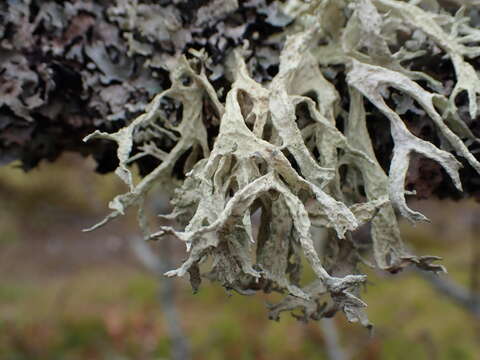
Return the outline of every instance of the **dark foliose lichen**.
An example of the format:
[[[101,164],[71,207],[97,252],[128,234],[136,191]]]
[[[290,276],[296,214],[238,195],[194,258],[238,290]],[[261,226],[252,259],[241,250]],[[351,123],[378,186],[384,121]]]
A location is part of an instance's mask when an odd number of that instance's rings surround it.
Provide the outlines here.
[[[0,165],[20,158],[24,169],[32,169],[42,159],[54,160],[64,151],[74,151],[93,155],[97,161],[99,172],[113,171],[118,163],[114,157],[115,147],[109,142],[98,142],[86,145],[80,140],[93,130],[114,131],[125,125],[127,120],[141,113],[153,95],[170,86],[169,71],[176,58],[189,49],[205,50],[211,60],[208,64],[209,79],[215,84],[217,92],[228,85],[222,65],[226,53],[249,39],[252,47],[249,63],[259,81],[270,79],[278,63],[280,41],[268,40],[269,35],[281,32],[290,19],[280,13],[276,4],[269,1],[234,2],[224,8],[218,1],[100,1],[82,0],[72,1],[10,0],[0,2]],[[157,164],[153,158],[143,158],[139,163],[144,174]]]

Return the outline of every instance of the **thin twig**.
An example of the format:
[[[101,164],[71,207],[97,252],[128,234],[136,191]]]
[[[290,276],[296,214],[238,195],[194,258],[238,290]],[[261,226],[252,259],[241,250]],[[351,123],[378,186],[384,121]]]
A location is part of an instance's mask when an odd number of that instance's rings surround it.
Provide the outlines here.
[[[147,243],[142,238],[133,238],[130,242],[133,251],[144,266],[157,276],[159,285],[159,300],[167,323],[169,335],[172,341],[171,356],[171,360],[187,360],[191,359],[190,347],[187,339],[180,325],[180,318],[175,303],[175,292],[172,280],[166,279],[163,274],[170,268],[167,259],[168,255],[168,249],[166,245],[162,250],[163,260],[159,255],[155,254]]]
[[[337,329],[334,320],[329,318],[325,318],[320,321],[321,328],[324,337],[327,355],[329,360],[348,360],[349,357],[342,347],[339,341],[339,337]]]
[[[475,317],[480,318],[480,294],[472,294],[470,290],[456,283],[443,275],[437,275],[426,271],[416,270],[416,273],[429,283],[433,288],[467,311],[474,315]]]

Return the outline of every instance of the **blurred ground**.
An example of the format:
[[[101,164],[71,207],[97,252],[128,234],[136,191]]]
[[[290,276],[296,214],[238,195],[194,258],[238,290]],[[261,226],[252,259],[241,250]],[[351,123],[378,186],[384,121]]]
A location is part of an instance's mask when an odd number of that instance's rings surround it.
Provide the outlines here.
[[[0,167],[0,360],[79,360],[168,359],[170,347],[161,308],[157,300],[158,280],[141,266],[126,243],[137,231],[134,217],[128,216],[92,233],[82,233],[81,229],[92,225],[106,214],[106,203],[124,188],[113,174],[105,176],[94,174],[92,161],[68,154],[54,164],[42,163],[40,167],[26,174],[14,166]],[[480,359],[480,322],[434,290],[413,272],[409,271],[394,276],[374,273],[367,270],[370,282],[363,297],[369,305],[368,314],[376,329],[372,337],[359,325],[347,323],[341,314],[335,318],[345,350],[355,359]],[[228,296],[219,286],[205,283],[198,294],[193,295],[186,281],[178,280],[176,285],[182,324],[191,343],[194,359],[327,359],[324,347],[324,337],[318,323],[302,324],[285,314],[279,322],[268,321],[264,305],[266,296],[244,297],[237,295]],[[417,253],[442,256],[452,278],[467,287],[476,279],[471,272],[479,231],[472,231],[472,222],[480,213],[478,203],[460,202],[418,202],[412,207],[422,210],[433,222],[413,228],[406,224],[402,226],[406,240],[417,249]],[[176,265],[181,260],[180,247],[174,250]]]

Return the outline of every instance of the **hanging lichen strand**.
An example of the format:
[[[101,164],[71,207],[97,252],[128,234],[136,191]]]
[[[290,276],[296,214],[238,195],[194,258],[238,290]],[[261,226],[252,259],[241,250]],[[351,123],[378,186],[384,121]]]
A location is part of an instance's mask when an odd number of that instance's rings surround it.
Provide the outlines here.
[[[208,60],[204,52],[192,51],[193,59],[180,58],[171,73],[172,86],[152,100],[146,112],[118,132],[111,134],[96,132],[90,136],[110,139],[118,143],[118,174],[129,187],[129,192],[118,196],[110,203],[111,214],[93,229],[124,213],[128,207],[137,206],[140,225],[146,240],[155,240],[171,234],[185,243],[188,257],[178,269],[167,272],[166,276],[182,276],[189,273],[192,286],[196,290],[204,276],[242,294],[276,291],[286,295],[283,301],[270,307],[270,316],[276,320],[282,311],[301,310],[295,314],[303,319],[317,319],[342,310],[349,320],[370,326],[358,293],[367,277],[358,274],[356,266],[361,261],[394,273],[409,264],[431,271],[444,271],[442,266],[433,264],[434,256],[416,257],[408,252],[401,240],[394,209],[412,222],[426,220],[425,216],[410,209],[405,202],[405,179],[411,155],[416,153],[438,162],[460,190],[459,163],[452,153],[464,158],[480,173],[480,165],[466,146],[477,141],[459,116],[455,101],[460,92],[467,91],[471,119],[478,115],[477,96],[480,92],[480,81],[475,70],[466,59],[480,55],[480,31],[470,27],[463,7],[453,17],[431,0],[422,8],[407,2],[390,0],[314,1],[307,3],[292,0],[283,4],[283,12],[297,20],[285,29],[286,39],[280,56],[278,72],[269,83],[259,83],[253,80],[244,60],[248,44],[230,53],[224,65],[232,81],[224,105],[220,102],[203,65]],[[151,188],[160,182],[177,186],[172,193],[173,212],[163,217],[174,221],[175,226],[163,226],[153,232],[149,229],[143,209]],[[368,116],[367,107],[378,110],[388,121],[394,146],[389,173],[385,173],[376,158],[366,122],[376,120]],[[457,80],[450,88],[423,72],[410,69],[407,65],[431,52],[442,52],[453,64]],[[437,146],[414,135],[399,116],[409,110],[419,112],[433,122],[440,142]],[[129,163],[147,154],[160,160],[160,165],[137,184],[133,184]],[[359,244],[350,232],[370,221],[371,242]],[[306,260],[316,276],[313,282],[304,285],[302,258]],[[163,107],[168,102],[182,109],[179,124]],[[175,143],[169,150],[160,149],[157,143],[166,137]],[[180,166],[185,176],[183,182],[174,178],[172,171]],[[135,155],[131,153],[134,143],[143,151]],[[254,213],[260,214],[258,226],[251,220]],[[216,116],[205,114],[205,103]],[[220,119],[219,125],[210,123],[208,119]],[[342,77],[343,87],[334,77]],[[399,103],[408,109],[401,113]],[[324,229],[321,242],[318,229]],[[398,104],[392,109],[392,97]]]

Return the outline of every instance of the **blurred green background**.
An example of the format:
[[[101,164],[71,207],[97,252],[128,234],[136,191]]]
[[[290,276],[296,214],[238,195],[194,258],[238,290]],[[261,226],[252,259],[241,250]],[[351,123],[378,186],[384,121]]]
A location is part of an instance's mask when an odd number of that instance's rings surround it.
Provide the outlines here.
[[[94,172],[94,162],[69,153],[54,164],[44,163],[26,174],[14,164],[0,168],[0,360],[169,359],[171,347],[167,324],[158,297],[159,279],[141,265],[128,244],[129,238],[138,235],[134,216],[130,214],[92,233],[81,233],[82,229],[95,223],[106,214],[108,200],[125,189],[114,175],[99,175]],[[368,314],[375,327],[373,337],[358,324],[349,324],[340,313],[334,319],[342,347],[349,359],[480,359],[480,320],[439,293],[415,272],[408,270],[394,276],[363,269],[370,277],[362,298],[369,304]],[[193,295],[186,279],[174,280],[177,305],[183,329],[190,344],[194,359],[328,359],[325,335],[319,323],[302,324],[285,313],[279,322],[268,321],[265,303],[270,299],[264,295],[248,297],[227,293],[217,285],[204,282],[199,292]],[[442,256],[450,278],[467,288],[477,287],[479,249],[475,246],[479,233],[473,225],[480,212],[475,202],[427,201],[412,204],[432,219],[432,224],[413,226],[402,224],[403,237],[418,253]],[[182,258],[183,246],[174,243],[171,251],[173,264],[178,265]]]

